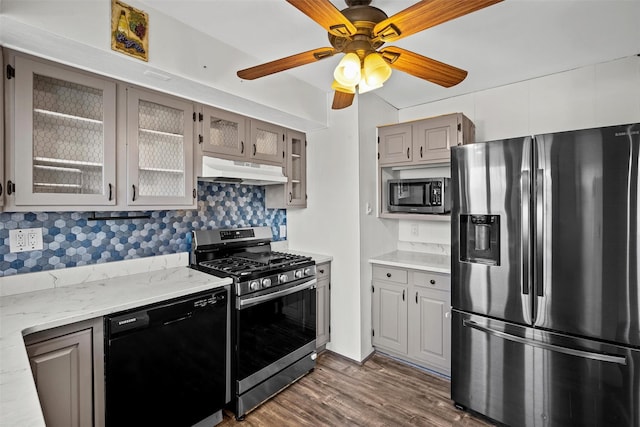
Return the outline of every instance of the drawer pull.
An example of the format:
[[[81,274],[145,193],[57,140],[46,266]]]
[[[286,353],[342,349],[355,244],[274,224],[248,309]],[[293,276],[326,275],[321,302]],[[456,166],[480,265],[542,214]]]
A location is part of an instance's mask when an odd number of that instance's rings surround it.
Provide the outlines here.
[[[320,269],[318,270],[320,274],[324,274],[325,270],[324,269]]]
[[[436,283],[437,282],[433,279],[431,279],[430,282],[431,285],[435,285]]]
[[[386,273],[386,277],[389,278],[391,278],[392,274],[391,276],[391,273]]]

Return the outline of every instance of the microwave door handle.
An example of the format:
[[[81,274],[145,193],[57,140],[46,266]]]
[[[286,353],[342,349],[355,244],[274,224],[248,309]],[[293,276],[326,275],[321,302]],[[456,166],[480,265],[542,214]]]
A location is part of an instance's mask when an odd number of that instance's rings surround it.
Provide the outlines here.
[[[427,182],[426,184],[425,182],[425,188],[423,204],[425,206],[431,206],[431,196],[432,184],[431,182]]]

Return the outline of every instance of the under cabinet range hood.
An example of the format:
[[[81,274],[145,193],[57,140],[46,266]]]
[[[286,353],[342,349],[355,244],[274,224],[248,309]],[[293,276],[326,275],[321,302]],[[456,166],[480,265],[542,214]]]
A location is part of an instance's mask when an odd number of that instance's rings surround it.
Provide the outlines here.
[[[249,185],[265,185],[282,184],[287,182],[287,178],[283,173],[283,168],[278,166],[273,165],[257,164],[249,162],[228,160],[206,156],[202,157],[202,175],[197,178],[201,181],[235,183],[239,183]]]

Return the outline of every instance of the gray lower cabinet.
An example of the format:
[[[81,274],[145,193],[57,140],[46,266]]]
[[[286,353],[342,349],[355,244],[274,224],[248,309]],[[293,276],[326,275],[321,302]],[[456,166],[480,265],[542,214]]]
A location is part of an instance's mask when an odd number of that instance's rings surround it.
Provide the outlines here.
[[[451,331],[450,308],[450,275],[415,270],[374,265],[373,269],[372,302],[372,343],[375,348],[445,375],[450,375],[450,335]]]
[[[316,317],[316,324],[317,332],[316,345],[319,350],[323,350],[330,339],[330,300],[331,290],[330,277],[331,271],[330,262],[325,262],[317,265],[316,269],[317,273]]]
[[[100,321],[84,322],[38,333],[25,337],[27,353],[47,427],[104,426],[102,347],[102,322]]]

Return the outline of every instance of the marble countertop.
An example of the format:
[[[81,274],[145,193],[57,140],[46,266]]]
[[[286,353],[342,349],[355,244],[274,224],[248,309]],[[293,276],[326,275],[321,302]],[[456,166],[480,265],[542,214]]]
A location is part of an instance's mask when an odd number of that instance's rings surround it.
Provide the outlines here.
[[[449,274],[451,273],[451,259],[449,255],[417,252],[405,251],[396,251],[385,254],[369,259],[370,264],[375,264],[391,266]]]
[[[182,266],[153,271],[41,290],[0,297],[0,426],[45,426],[24,342],[23,336],[28,334],[106,315],[112,313],[231,284],[231,279],[217,277]]]

